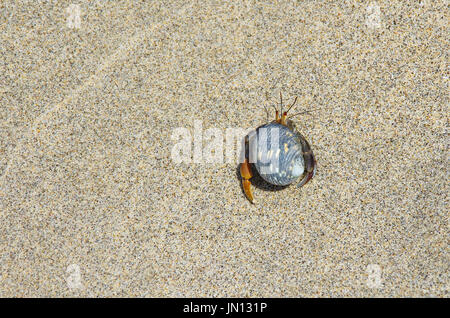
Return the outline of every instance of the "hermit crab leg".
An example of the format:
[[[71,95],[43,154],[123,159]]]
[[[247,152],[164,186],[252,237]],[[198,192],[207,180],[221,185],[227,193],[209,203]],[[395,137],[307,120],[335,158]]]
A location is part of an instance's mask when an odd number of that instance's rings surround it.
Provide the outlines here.
[[[242,179],[242,183],[245,195],[251,203],[254,203],[254,200],[251,188],[251,184],[249,180],[250,179],[252,178],[251,166],[246,157],[244,161],[240,166],[240,172]]]
[[[306,184],[306,183],[314,177],[316,170],[316,161],[313,153],[308,142],[306,140],[299,132],[296,133],[299,138],[302,145],[302,150],[305,163],[305,172],[304,176],[297,186],[299,188]]]
[[[311,150],[309,153],[304,153],[305,165],[305,174],[301,181],[297,184],[298,189],[299,188],[306,184],[307,182],[313,178],[316,172],[316,162],[313,154]]]

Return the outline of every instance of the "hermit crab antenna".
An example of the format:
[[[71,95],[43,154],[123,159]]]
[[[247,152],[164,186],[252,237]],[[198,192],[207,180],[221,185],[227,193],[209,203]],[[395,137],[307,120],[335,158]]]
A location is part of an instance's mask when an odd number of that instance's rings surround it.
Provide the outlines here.
[[[320,108],[315,108],[317,109],[313,109],[305,111],[303,111],[289,116],[287,117],[291,118],[298,115],[309,113],[313,111],[320,110],[322,109]]]
[[[281,108],[281,112],[279,113],[283,114],[283,105],[282,94],[280,90],[280,98]]]
[[[297,98],[296,96],[294,101],[289,108],[286,113],[288,113],[292,107],[296,104],[298,96]]]
[[[266,112],[267,117],[267,121],[269,118],[269,113],[267,108],[264,104],[263,106]]]

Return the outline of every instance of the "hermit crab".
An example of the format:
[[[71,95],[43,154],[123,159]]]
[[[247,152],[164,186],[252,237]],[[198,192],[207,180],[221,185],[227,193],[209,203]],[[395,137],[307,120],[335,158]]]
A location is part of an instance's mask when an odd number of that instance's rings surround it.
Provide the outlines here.
[[[290,106],[287,111],[283,112],[283,105],[281,93],[280,92],[281,110],[275,109],[275,120],[260,126],[248,134],[244,140],[243,161],[240,165],[240,172],[244,192],[249,201],[253,203],[255,202],[252,191],[250,179],[253,177],[252,169],[252,165],[255,167],[259,175],[267,182],[276,186],[287,186],[299,180],[297,187],[301,187],[314,177],[316,169],[316,163],[314,155],[309,144],[302,134],[297,131],[293,122],[290,118],[300,114],[307,113],[308,111],[301,112],[288,117],[289,110],[296,104],[297,97]]]

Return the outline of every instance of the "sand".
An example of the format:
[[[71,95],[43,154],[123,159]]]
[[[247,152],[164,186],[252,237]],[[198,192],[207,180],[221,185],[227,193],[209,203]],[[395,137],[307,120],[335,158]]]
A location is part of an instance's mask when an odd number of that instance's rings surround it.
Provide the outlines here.
[[[39,3],[27,1],[1,1],[0,12],[0,297],[197,297],[210,296],[233,297],[449,297],[448,202],[448,1],[394,1],[325,3],[321,1],[241,2],[226,5],[217,1],[168,4],[132,1],[125,3],[98,1]],[[175,143],[170,137],[178,126],[193,132],[194,120],[200,120],[204,130],[215,127],[224,133],[228,127],[254,128],[267,121],[264,105],[272,111],[281,90],[287,103],[299,96],[296,111],[319,109],[296,118],[298,128],[311,144],[318,162],[316,178],[300,189],[294,186],[277,191],[261,185],[253,187],[258,204],[252,205],[243,196],[236,163],[175,163],[170,154]]]

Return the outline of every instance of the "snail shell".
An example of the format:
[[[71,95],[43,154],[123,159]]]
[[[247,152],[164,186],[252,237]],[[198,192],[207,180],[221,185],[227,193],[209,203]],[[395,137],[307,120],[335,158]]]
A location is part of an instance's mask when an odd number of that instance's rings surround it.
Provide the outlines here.
[[[295,132],[286,126],[275,122],[272,122],[261,126],[256,129],[256,133],[249,137],[250,144],[249,152],[250,162],[253,162],[258,172],[262,178],[270,184],[282,186],[288,185],[299,179],[305,172],[305,160],[303,154],[301,141]]]

